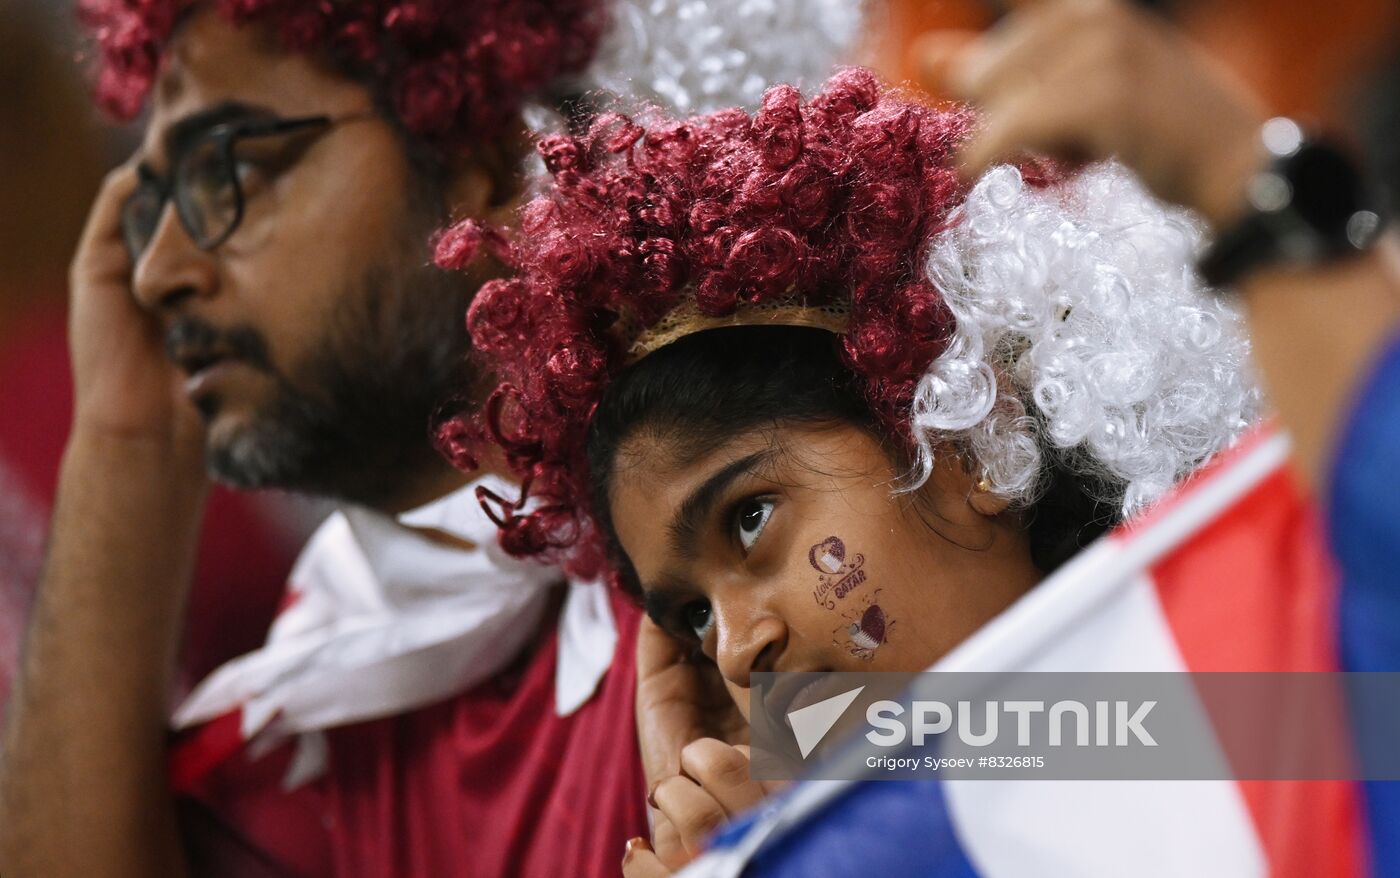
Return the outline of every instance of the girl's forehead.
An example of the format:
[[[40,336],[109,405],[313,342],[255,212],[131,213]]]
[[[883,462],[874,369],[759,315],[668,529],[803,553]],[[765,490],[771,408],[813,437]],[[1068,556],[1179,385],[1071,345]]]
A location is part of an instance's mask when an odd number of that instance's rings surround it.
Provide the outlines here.
[[[660,429],[644,429],[636,432],[619,445],[613,464],[614,478],[629,476],[633,478],[650,479],[659,477],[671,481],[695,477],[698,473],[721,466],[736,457],[751,454],[758,450],[778,447],[775,442],[777,429],[770,425],[735,430],[725,435],[709,430],[703,435],[683,426]]]
[[[896,472],[882,445],[863,428],[846,424],[760,426],[739,434],[702,454],[678,461],[676,445],[661,437],[637,437],[620,447],[608,494],[612,521],[617,537],[635,564],[641,554],[681,552],[702,524],[736,485],[759,480],[769,489],[842,494],[869,488],[877,500],[888,500]],[[683,436],[673,442],[685,445]],[[850,507],[864,509],[869,503]]]

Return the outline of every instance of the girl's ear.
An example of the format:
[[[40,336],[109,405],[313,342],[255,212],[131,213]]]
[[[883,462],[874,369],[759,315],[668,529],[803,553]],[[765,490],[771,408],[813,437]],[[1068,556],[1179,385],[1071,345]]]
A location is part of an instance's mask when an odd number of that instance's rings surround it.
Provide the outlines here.
[[[946,445],[935,454],[935,464],[929,480],[942,493],[963,499],[967,508],[981,517],[996,518],[1009,508],[1011,500],[992,491],[990,484],[978,465],[956,449]]]
[[[1006,511],[1011,502],[1010,498],[993,493],[985,477],[981,477],[973,486],[971,492],[967,497],[967,502],[972,509],[982,515],[989,517],[995,517]]]

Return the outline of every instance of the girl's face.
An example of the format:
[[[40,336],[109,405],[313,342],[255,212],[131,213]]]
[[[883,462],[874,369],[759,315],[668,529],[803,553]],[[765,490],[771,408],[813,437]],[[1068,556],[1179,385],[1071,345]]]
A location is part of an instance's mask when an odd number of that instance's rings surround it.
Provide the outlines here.
[[[1039,579],[1019,519],[996,498],[975,492],[975,480],[951,453],[916,496],[892,494],[898,476],[882,447],[862,429],[842,425],[781,427],[748,432],[695,460],[683,460],[667,439],[644,433],[625,442],[618,453],[611,490],[611,510],[617,535],[640,580],[648,613],[661,627],[714,661],[743,710],[751,672],[922,671],[1021,595]]]

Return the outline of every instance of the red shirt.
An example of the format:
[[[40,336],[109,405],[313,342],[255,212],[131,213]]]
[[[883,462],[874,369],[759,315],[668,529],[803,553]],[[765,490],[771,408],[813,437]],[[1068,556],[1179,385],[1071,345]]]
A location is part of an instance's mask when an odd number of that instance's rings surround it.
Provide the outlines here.
[[[186,823],[197,849],[191,854],[201,875],[362,878],[551,876],[557,878],[617,877],[626,839],[647,833],[645,787],[634,725],[635,643],[640,611],[616,594],[611,599],[619,634],[613,662],[591,700],[564,718],[555,713],[554,684],[558,645],[558,612],[550,614],[534,644],[516,667],[448,701],[387,719],[360,723],[328,731],[329,767],[325,777],[288,795],[278,788],[290,746],[256,763],[234,758],[200,781],[198,795],[185,801]]]

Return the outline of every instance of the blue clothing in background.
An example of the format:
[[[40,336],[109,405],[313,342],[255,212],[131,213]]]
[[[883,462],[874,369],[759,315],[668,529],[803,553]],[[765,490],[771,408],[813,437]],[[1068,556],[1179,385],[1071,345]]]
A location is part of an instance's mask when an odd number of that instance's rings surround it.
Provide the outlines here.
[[[1342,664],[1346,671],[1400,671],[1400,340],[1398,336],[1387,348],[1360,392],[1341,437],[1330,485],[1328,517],[1331,544],[1343,577],[1340,613]],[[1368,821],[1370,825],[1374,875],[1400,876],[1400,781],[1365,783]],[[1356,702],[1351,707],[1363,754],[1373,747],[1394,747],[1395,742],[1376,734],[1390,724],[1395,712],[1392,705]]]

